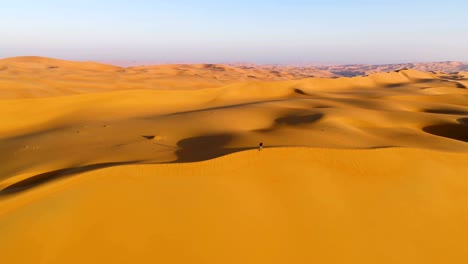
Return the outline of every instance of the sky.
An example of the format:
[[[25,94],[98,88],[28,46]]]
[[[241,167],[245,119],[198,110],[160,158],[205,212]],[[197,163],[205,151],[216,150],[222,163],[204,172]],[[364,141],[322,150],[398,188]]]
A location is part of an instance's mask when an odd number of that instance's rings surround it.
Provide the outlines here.
[[[74,60],[151,62],[156,63],[227,63],[246,62],[262,64],[343,64],[366,63],[375,64],[456,60],[468,62],[468,0],[427,1],[413,0],[374,1],[366,0],[308,0],[270,1],[260,0],[215,1],[211,0],[181,0],[155,1],[145,0],[81,1],[0,0],[0,58],[32,55]]]

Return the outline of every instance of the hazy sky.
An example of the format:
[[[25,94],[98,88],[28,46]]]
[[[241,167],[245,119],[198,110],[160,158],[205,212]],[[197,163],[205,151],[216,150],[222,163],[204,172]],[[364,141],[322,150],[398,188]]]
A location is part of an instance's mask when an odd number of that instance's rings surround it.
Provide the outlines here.
[[[457,60],[468,61],[468,0],[424,1],[397,0],[389,1],[351,0],[311,1],[293,0],[288,1],[260,0],[215,1],[211,0],[182,0],[154,1],[144,0],[81,1],[0,0],[0,57],[35,55],[77,60],[162,62],[160,63],[187,62],[320,63],[384,63]]]

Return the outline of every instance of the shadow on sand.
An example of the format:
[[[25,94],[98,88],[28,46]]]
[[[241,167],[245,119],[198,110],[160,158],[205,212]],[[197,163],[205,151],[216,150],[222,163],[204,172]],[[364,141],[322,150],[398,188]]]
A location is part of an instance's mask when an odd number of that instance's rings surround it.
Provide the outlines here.
[[[212,135],[205,135],[197,137],[193,137],[180,140],[177,144],[179,148],[176,152],[177,160],[172,163],[177,163],[194,162],[207,160],[215,158],[229,154],[249,149],[253,149],[253,147],[247,148],[225,148],[225,146],[233,140],[234,136],[231,134],[214,134]]]
[[[458,119],[459,124],[448,123],[429,126],[423,128],[423,131],[430,134],[434,135],[448,138],[465,142],[468,142],[468,118],[460,118],[462,119]]]
[[[178,142],[178,148],[175,153],[177,156],[177,160],[168,163],[182,163],[202,161],[245,150],[254,149],[257,147],[231,148],[224,148],[234,137],[230,134],[215,134],[213,135],[207,135],[183,139]],[[86,172],[116,166],[142,163],[145,161],[129,161],[127,162],[116,162],[93,164],[79,167],[75,167],[56,170],[35,175],[28,178],[12,184],[0,190],[0,196],[4,196],[16,194],[36,187],[49,182]]]
[[[269,127],[261,129],[255,130],[258,132],[270,132],[275,130],[282,126],[286,125],[287,126],[297,126],[310,124],[318,121],[324,117],[324,113],[315,113],[313,114],[304,115],[292,114],[286,115],[282,117],[275,119],[273,124]]]
[[[123,165],[134,164],[142,161],[131,161],[129,162],[116,162],[95,164],[78,167],[68,168],[52,171],[36,175],[10,185],[0,191],[0,196],[3,196],[13,194],[24,191],[60,178],[63,178],[77,174],[98,169],[116,166]]]
[[[439,83],[443,83],[450,87],[458,88],[462,89],[466,89],[466,86],[461,83],[454,81],[443,79],[419,79],[406,83],[392,83],[383,85],[384,88],[398,88],[407,87],[413,84],[422,84]]]
[[[455,115],[467,115],[468,113],[468,112],[464,111],[463,111],[452,109],[444,108],[446,109],[424,109],[423,112],[428,113],[442,114]]]
[[[457,120],[457,121],[462,125],[468,126],[468,118],[461,118]]]

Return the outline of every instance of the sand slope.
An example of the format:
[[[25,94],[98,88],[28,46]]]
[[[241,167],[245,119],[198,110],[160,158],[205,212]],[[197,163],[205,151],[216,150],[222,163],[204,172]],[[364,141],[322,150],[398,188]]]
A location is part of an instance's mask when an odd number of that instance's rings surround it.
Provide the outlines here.
[[[128,165],[87,172],[78,176],[39,187],[18,197],[7,196],[0,204],[0,222],[2,259],[8,263],[21,262],[68,263],[101,262],[122,263],[337,263],[463,263],[468,260],[465,254],[466,250],[468,211],[468,165],[466,161],[468,155],[409,149],[335,150],[292,148],[253,150],[199,163],[160,165]]]
[[[175,65],[122,68],[89,62],[81,63],[34,57],[0,60],[0,105],[0,239],[0,254],[7,263],[81,263],[85,262],[144,263],[465,263],[467,206],[468,144],[468,92],[467,73],[432,73],[409,70],[373,74],[367,77],[339,78],[271,79],[264,69],[243,69],[220,65]],[[262,77],[252,80],[242,77],[253,72]],[[261,153],[256,149],[260,141],[267,147]]]

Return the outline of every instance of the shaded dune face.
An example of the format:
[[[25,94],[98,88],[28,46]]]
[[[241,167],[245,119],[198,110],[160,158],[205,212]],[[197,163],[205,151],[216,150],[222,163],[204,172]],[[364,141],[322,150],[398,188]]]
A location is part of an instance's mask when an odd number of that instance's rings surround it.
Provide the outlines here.
[[[423,131],[438,136],[444,137],[461,141],[466,142],[468,142],[468,128],[467,121],[468,119],[464,118],[466,119],[461,119],[459,120],[460,124],[456,124],[450,123],[434,125],[428,126],[423,128]]]
[[[24,180],[15,183],[4,188],[0,192],[0,196],[8,195],[12,195],[19,192],[26,191],[30,189],[49,182],[55,180],[75,175],[89,171],[105,168],[109,167],[122,165],[133,164],[140,162],[138,161],[134,161],[130,162],[117,162],[109,163],[93,164],[80,167],[68,168],[47,172],[32,176]]]
[[[323,118],[324,114],[320,113],[316,113],[318,114],[302,115],[289,115],[275,119],[275,123],[279,125],[284,124],[293,126],[307,124],[313,123]]]
[[[423,112],[430,113],[440,114],[457,115],[468,115],[468,112],[466,111],[444,108],[446,109],[424,109]]]
[[[296,113],[292,113],[276,118],[273,123],[270,127],[256,130],[258,132],[265,132],[263,133],[271,132],[278,129],[286,127],[298,127],[315,123],[324,117],[323,113],[304,114]]]
[[[456,88],[462,89],[466,89],[467,87],[463,84],[459,82],[455,81],[445,81],[447,85],[448,86],[452,86]]]
[[[194,137],[183,139],[177,143],[179,149],[175,153],[177,156],[177,160],[174,162],[193,162],[206,160],[211,159],[222,156],[232,153],[248,149],[252,149],[252,147],[248,148],[226,148],[226,145],[230,143],[234,139],[234,135],[230,134],[215,134],[213,135],[206,135]]]
[[[307,95],[307,93],[300,89],[296,88],[295,87],[294,91],[296,94],[303,95]]]

